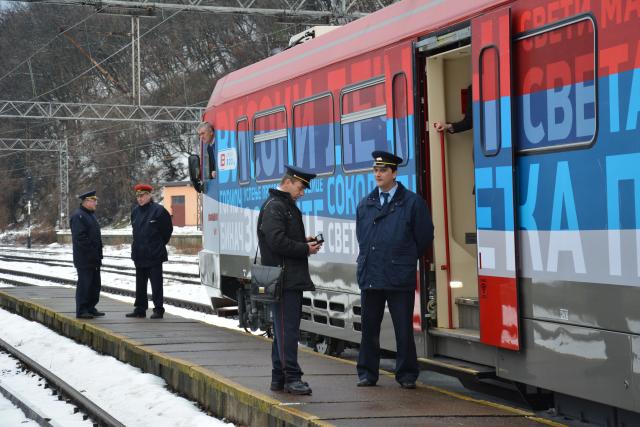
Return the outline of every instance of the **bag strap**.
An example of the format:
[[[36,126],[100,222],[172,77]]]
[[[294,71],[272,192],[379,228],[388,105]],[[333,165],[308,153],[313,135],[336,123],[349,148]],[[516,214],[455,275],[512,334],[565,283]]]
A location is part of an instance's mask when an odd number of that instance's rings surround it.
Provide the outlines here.
[[[270,203],[274,200],[273,198],[269,198],[261,208],[261,213],[268,205]],[[257,264],[257,256],[259,249],[259,242],[258,242],[256,250],[254,257],[254,261],[253,264]],[[257,229],[260,230],[262,223],[262,217],[260,217],[260,218],[257,225]],[[282,267],[284,270],[284,257],[283,255],[282,262]]]

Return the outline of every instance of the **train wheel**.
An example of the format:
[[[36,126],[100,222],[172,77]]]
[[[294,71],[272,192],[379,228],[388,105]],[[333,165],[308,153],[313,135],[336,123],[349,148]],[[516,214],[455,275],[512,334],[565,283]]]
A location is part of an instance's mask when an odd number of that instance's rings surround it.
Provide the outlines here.
[[[257,336],[264,336],[269,338],[273,338],[272,328],[268,328],[266,331],[261,329],[257,329],[253,330],[245,327],[244,330],[248,333]]]
[[[338,339],[327,337],[322,336],[318,336],[313,346],[314,351],[323,354],[335,356],[339,356],[344,351],[345,347],[344,341]]]

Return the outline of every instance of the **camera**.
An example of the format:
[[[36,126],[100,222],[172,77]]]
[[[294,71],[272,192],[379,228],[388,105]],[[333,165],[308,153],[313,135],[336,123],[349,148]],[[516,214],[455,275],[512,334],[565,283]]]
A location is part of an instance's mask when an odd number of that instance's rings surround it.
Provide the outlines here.
[[[319,243],[317,244],[322,244],[324,241],[323,235],[322,233],[318,233],[315,237],[315,242]]]

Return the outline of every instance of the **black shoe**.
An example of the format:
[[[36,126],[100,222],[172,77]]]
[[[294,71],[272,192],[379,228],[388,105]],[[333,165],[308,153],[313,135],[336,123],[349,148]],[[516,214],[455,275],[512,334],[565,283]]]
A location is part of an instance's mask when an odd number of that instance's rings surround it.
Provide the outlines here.
[[[401,388],[406,389],[414,389],[416,388],[416,384],[415,381],[401,381],[400,384]]]
[[[134,310],[133,312],[129,313],[128,312],[125,316],[129,318],[144,318],[146,317],[146,313],[137,311]]]
[[[311,395],[312,391],[308,384],[299,380],[284,384],[284,391],[291,394],[298,395]]]
[[[272,380],[270,387],[270,390],[273,391],[283,391],[284,389],[284,381],[282,380]]]
[[[90,313],[86,313],[80,313],[76,315],[76,318],[81,319],[93,319],[94,317],[95,316]]]
[[[157,312],[154,311],[152,315],[151,314],[150,319],[162,319],[163,317],[163,313]]]
[[[95,310],[96,311],[92,311],[89,313],[95,317],[101,317],[106,315],[104,314],[106,313]]]
[[[367,378],[363,378],[365,379],[361,379],[357,382],[357,386],[360,387],[371,387],[376,386],[376,381],[371,380]]]

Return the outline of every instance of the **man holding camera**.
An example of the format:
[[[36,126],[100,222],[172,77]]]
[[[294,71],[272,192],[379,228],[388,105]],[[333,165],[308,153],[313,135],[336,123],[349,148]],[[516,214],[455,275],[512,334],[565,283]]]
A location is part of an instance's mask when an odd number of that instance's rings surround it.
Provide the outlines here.
[[[297,361],[299,332],[301,319],[303,291],[311,291],[315,289],[309,273],[308,257],[318,252],[321,248],[321,239],[306,236],[301,212],[295,203],[310,186],[310,182],[316,175],[291,166],[286,166],[286,171],[277,189],[270,189],[268,198],[262,206],[259,215],[257,233],[262,265],[284,266],[284,273],[282,295],[280,301],[272,304],[274,338],[272,348],[272,379],[270,389],[274,391],[283,391],[298,395],[310,395],[312,391],[307,383],[301,380],[303,373]]]
[[[377,188],[359,203],[356,214],[356,233],[359,245],[359,254],[357,260],[357,278],[361,293],[361,342],[357,365],[359,387],[375,386],[379,376],[380,343],[379,336],[386,302],[392,319],[397,346],[395,378],[402,388],[414,390],[419,372],[413,330],[413,313],[415,297],[417,262],[433,241],[433,224],[425,201],[396,181],[398,165],[402,163],[402,159],[394,154],[382,151],[375,151],[371,154],[374,160],[373,171]]]

